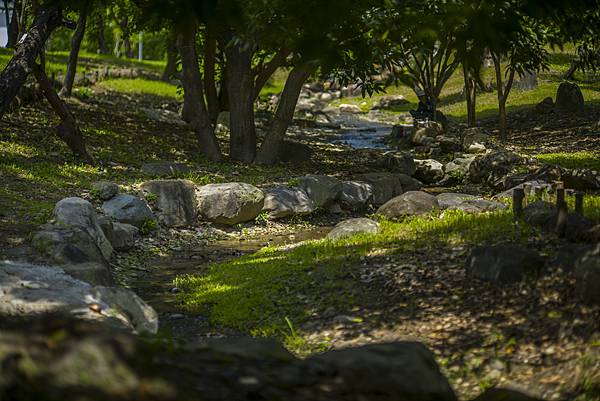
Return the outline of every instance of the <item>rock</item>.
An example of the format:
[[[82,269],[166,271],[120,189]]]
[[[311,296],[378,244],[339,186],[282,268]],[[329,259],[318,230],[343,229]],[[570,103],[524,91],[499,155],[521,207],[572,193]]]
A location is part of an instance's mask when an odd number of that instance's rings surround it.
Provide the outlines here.
[[[128,224],[120,223],[113,223],[112,227],[111,242],[114,248],[121,251],[130,249],[134,247],[136,238],[139,234],[139,229],[136,227]]]
[[[448,207],[448,210],[460,210],[467,213],[478,213],[498,211],[507,209],[507,206],[504,204],[499,202],[482,199],[467,199],[460,203],[452,206]]]
[[[156,197],[153,203],[159,222],[168,227],[178,227],[191,226],[195,224],[197,215],[196,205],[195,186],[191,181],[185,180],[158,180],[142,183],[141,189]]]
[[[435,196],[426,193],[421,191],[410,191],[392,199],[379,208],[378,213],[390,219],[406,216],[421,215],[429,213],[439,208],[439,204]]]
[[[442,135],[437,137],[436,140],[439,144],[440,149],[443,154],[458,152],[462,150],[462,144],[459,138],[451,136],[446,136]]]
[[[527,223],[533,226],[541,227],[552,231],[556,226],[557,210],[556,206],[552,203],[541,201],[537,201],[532,203],[531,203],[524,207],[522,217]]]
[[[158,328],[158,318],[156,312],[131,291],[123,288],[98,286],[94,286],[71,277],[58,267],[36,266],[28,264],[4,261],[0,263],[0,316],[14,318],[18,316],[35,316],[50,313],[77,317],[79,319],[98,321],[118,327],[127,328],[141,332],[156,333]]]
[[[542,399],[536,398],[511,389],[495,388],[490,388],[473,400],[474,401],[543,401]]]
[[[526,196],[532,195],[534,196],[536,195],[541,196],[545,192],[549,192],[552,188],[552,184],[544,181],[536,180],[528,180],[517,185],[505,191],[494,196],[494,198],[500,199],[505,198],[512,198],[514,190],[518,188],[520,189],[524,189]]]
[[[343,113],[350,113],[355,114],[362,113],[362,109],[359,106],[350,104],[341,104],[338,106],[338,110]]]
[[[372,108],[374,110],[384,109],[397,108],[405,106],[411,103],[402,95],[388,95],[380,98]]]
[[[445,174],[451,176],[459,176],[464,177],[469,173],[469,169],[470,165],[475,158],[474,156],[472,157],[467,157],[457,158],[450,162],[445,165],[444,168]]]
[[[472,181],[479,183],[486,183],[494,187],[499,187],[503,186],[503,180],[505,176],[509,174],[514,167],[522,162],[522,158],[515,153],[505,150],[497,150],[481,156],[476,157],[470,165],[469,170],[469,175]]]
[[[156,109],[142,108],[141,110],[144,114],[149,119],[157,122],[178,125],[177,126],[182,128],[187,126],[186,122],[181,119],[180,115],[176,112],[164,109]]]
[[[394,197],[403,193],[404,191],[400,180],[401,174],[385,173],[368,173],[357,176],[357,180],[368,183],[372,186],[373,196],[373,205],[382,205]],[[405,177],[409,178],[411,177],[405,176]]]
[[[404,192],[411,191],[418,191],[423,187],[423,183],[420,181],[414,178],[404,174],[397,174],[397,179],[399,180],[402,190],[400,194]]]
[[[555,110],[558,112],[579,112],[584,110],[584,97],[578,85],[574,83],[566,82],[562,82],[559,86],[557,92],[555,106]]]
[[[411,137],[411,142],[416,145],[429,145],[433,142],[435,138],[443,134],[443,129],[442,125],[435,122],[429,122],[428,125],[421,127],[417,128]]]
[[[312,213],[315,209],[314,203],[308,196],[305,191],[298,188],[290,187],[273,187],[264,191],[265,195],[264,204],[262,211],[269,213],[269,217],[275,219],[296,215],[306,215]]]
[[[444,210],[461,204],[466,200],[473,200],[477,198],[472,195],[456,193],[442,193],[436,196],[440,209]]]
[[[66,227],[77,228],[82,230],[87,233],[97,246],[101,253],[104,259],[109,260],[113,251],[112,247],[101,228],[98,222],[98,218],[93,206],[87,201],[81,198],[72,197],[63,199],[57,203],[53,212],[53,217],[57,224]]]
[[[115,183],[104,181],[99,181],[92,184],[92,195],[97,198],[104,201],[110,199],[115,196],[119,193],[119,186]]]
[[[314,152],[310,146],[302,143],[289,140],[284,140],[280,146],[279,161],[286,163],[302,163],[309,162],[312,158]]]
[[[544,264],[544,260],[534,251],[519,245],[511,244],[502,244],[504,245],[484,246],[480,246],[472,250],[470,255],[467,260],[466,267],[467,277],[473,278],[494,283],[513,283],[521,281],[529,274],[535,274],[539,272]]]
[[[400,173],[405,174],[409,176],[413,176],[416,171],[416,165],[413,156],[409,153],[387,152],[383,154],[383,161],[382,163],[385,168],[392,172]]]
[[[187,165],[180,163],[165,161],[156,162],[148,163],[143,164],[141,168],[142,172],[148,175],[160,177],[180,176],[191,172],[191,169]]]
[[[62,265],[86,263],[91,262],[101,263],[106,263],[106,260],[96,243],[85,230],[75,227],[62,227],[50,224],[46,224],[32,237],[32,247],[42,253],[49,257],[52,262]]]
[[[75,278],[83,281],[92,285],[99,285],[110,286],[115,284],[112,273],[107,264],[95,262],[86,262],[82,263],[60,265],[64,272]]]
[[[552,260],[551,265],[558,267],[565,271],[570,272],[574,271],[577,260],[578,260],[588,252],[593,250],[593,246],[586,244],[569,243],[561,246],[558,250],[555,258]]]
[[[431,401],[456,401],[456,397],[447,380],[440,371],[433,355],[423,344],[416,342],[401,342],[399,343],[366,345],[358,348],[338,350],[315,356],[309,359],[322,365],[325,372],[337,372],[347,394],[352,394],[355,399],[374,400]],[[370,396],[357,397],[358,394],[369,394]],[[328,399],[344,399],[332,397]]]
[[[264,205],[264,193],[256,187],[246,183],[237,183],[214,184],[209,184],[198,188],[196,194],[198,202],[198,211],[201,218],[214,223],[232,225],[253,220],[261,213]]]
[[[585,169],[576,169],[570,170],[564,169],[562,172],[562,180],[564,183],[566,188],[573,189],[581,191],[595,191],[600,189],[600,178],[597,172],[591,170]]]
[[[342,189],[342,183],[337,178],[321,175],[306,175],[298,179],[300,188],[306,192],[317,208],[324,208],[334,203],[338,199]]]
[[[373,186],[368,183],[357,181],[344,181],[342,184],[342,190],[339,197],[339,201],[342,207],[351,210],[360,210],[366,207],[372,202],[373,196]]]
[[[586,304],[591,304],[600,305],[600,245],[596,245],[592,250],[586,253],[579,259],[575,262],[576,292],[577,296]]]
[[[380,229],[378,223],[368,218],[356,218],[339,222],[327,236],[328,239],[335,240],[352,236],[358,234],[374,234],[378,233]]]
[[[444,176],[444,168],[443,164],[435,160],[431,159],[427,159],[425,160],[415,160],[417,167],[415,178],[416,178],[426,184],[431,184],[439,182]]]
[[[485,151],[486,146],[491,143],[491,135],[485,129],[478,127],[473,127],[465,130],[462,135],[463,139],[462,144],[464,150],[470,153],[478,153],[471,151],[476,148],[471,149],[472,146],[477,144],[482,145]]]
[[[120,194],[102,204],[102,209],[105,214],[117,222],[130,224],[140,228],[145,225],[148,221],[155,220],[155,217],[151,210],[145,201],[139,198],[129,194]]]
[[[406,137],[408,135],[410,135],[410,131],[412,130],[412,125],[407,125],[397,124],[392,127],[392,131],[390,135],[391,139],[402,139]]]
[[[554,102],[552,98],[553,97],[546,97],[546,98],[536,105],[535,109],[537,113],[542,114],[549,114],[553,112],[554,110]]]

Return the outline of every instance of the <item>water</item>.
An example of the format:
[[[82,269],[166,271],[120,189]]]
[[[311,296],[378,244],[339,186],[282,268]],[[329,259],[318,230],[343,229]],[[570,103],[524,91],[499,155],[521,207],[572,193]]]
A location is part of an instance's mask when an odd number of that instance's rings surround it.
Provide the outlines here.
[[[385,142],[385,138],[391,134],[392,128],[387,126],[373,126],[375,127],[370,127],[351,129],[343,129],[340,133],[339,138],[331,142],[348,145],[354,149],[379,149],[386,150],[390,148]]]

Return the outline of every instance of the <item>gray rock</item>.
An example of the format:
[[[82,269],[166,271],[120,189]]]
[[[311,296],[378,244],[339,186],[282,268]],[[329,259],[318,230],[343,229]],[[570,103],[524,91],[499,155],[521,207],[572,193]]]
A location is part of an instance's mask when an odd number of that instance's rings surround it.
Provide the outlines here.
[[[567,243],[559,248],[554,259],[552,260],[551,265],[558,267],[566,271],[571,272],[575,270],[575,266],[577,261],[588,252],[593,250],[593,246],[588,244]]]
[[[333,177],[321,175],[306,175],[298,179],[300,188],[306,192],[313,201],[316,207],[323,208],[328,206],[336,202],[342,190],[342,182]]]
[[[416,165],[413,156],[409,153],[386,152],[383,156],[383,166],[392,172],[400,173],[405,174],[409,176],[413,176],[416,171]]]
[[[410,191],[392,199],[379,208],[378,213],[390,219],[406,216],[421,215],[429,213],[439,208],[439,204],[435,196],[426,193],[421,191]]]
[[[328,239],[336,240],[342,238],[350,237],[357,234],[374,234],[378,233],[380,229],[379,225],[376,221],[366,218],[356,218],[339,222],[327,236]]]
[[[552,229],[556,226],[557,210],[556,206],[552,203],[541,201],[537,201],[532,203],[531,203],[524,207],[522,217],[529,225],[540,227],[547,229]]]
[[[541,102],[537,104],[535,109],[537,113],[544,114],[549,114],[553,112],[554,110],[554,102],[552,98],[553,97],[546,97],[546,98],[541,101]]]
[[[135,240],[139,233],[139,229],[136,227],[128,224],[115,222],[112,226],[111,242],[115,250],[127,250],[132,248],[135,244]]]
[[[600,177],[598,172],[587,169],[571,169],[573,170],[564,169],[561,176],[566,188],[582,191],[595,191],[600,189]]]
[[[434,122],[429,122],[426,126],[418,127],[415,131],[411,137],[411,142],[416,145],[428,145],[432,143],[435,138],[443,134],[443,128],[441,124]]]
[[[452,136],[443,135],[437,137],[436,140],[439,144],[442,153],[449,153],[458,152],[462,150],[462,143],[459,138]]]
[[[491,143],[491,135],[484,129],[480,127],[473,127],[465,130],[462,135],[463,139],[462,144],[464,150],[467,151],[475,144],[480,144],[484,146],[484,148]]]
[[[522,246],[513,244],[502,244],[504,245],[486,246],[481,246],[473,249],[467,260],[466,267],[466,272],[468,277],[495,283],[513,283],[521,281],[529,274],[535,274],[539,272],[544,264],[544,259],[538,255],[538,253]]]
[[[155,217],[151,210],[145,201],[135,196],[127,194],[120,194],[102,204],[102,209],[107,216],[118,222],[134,225],[139,228],[141,227],[150,220],[155,220]]]
[[[198,212],[200,217],[208,221],[220,224],[232,225],[253,220],[260,214],[263,208],[265,196],[261,190],[247,183],[237,183],[214,184],[209,184],[198,188],[196,194],[198,202]]]
[[[112,273],[107,264],[92,262],[86,262],[82,263],[60,265],[64,272],[75,278],[86,282],[92,285],[99,285],[110,286],[115,284]]]
[[[501,202],[493,201],[482,199],[467,199],[459,204],[448,207],[448,210],[460,210],[467,213],[479,213],[506,210],[507,206]]]
[[[351,210],[359,210],[364,208],[372,202],[373,196],[373,186],[368,183],[357,181],[344,181],[342,184],[342,190],[340,194],[339,201],[342,207]]]
[[[113,182],[103,181],[99,181],[92,184],[92,194],[97,198],[104,201],[110,199],[115,196],[119,193],[119,186]]]
[[[4,261],[0,263],[0,317],[35,316],[45,314],[56,314],[72,316],[82,319],[102,322],[119,327],[127,328],[140,332],[156,333],[158,328],[158,317],[155,311],[130,290],[114,287],[94,286],[71,277],[58,267],[36,266],[28,264]]]
[[[398,174],[397,177],[400,183],[402,190],[402,194],[403,192],[412,191],[418,191],[423,187],[423,183],[420,181],[414,178],[404,174]]]
[[[417,166],[417,170],[415,176],[419,180],[426,184],[432,184],[440,181],[444,176],[444,165],[436,160],[430,159],[424,160],[414,160]]]
[[[95,242],[86,231],[76,227],[62,227],[50,224],[42,225],[40,230],[32,237],[32,247],[42,253],[49,257],[52,262],[62,265],[71,264],[76,264],[92,262],[101,263],[106,263],[106,260]]]
[[[312,213],[315,209],[314,203],[303,190],[293,187],[273,187],[264,191],[265,195],[264,204],[262,211],[269,213],[269,217],[275,219],[296,215],[306,215]]]
[[[444,210],[461,204],[466,200],[472,200],[477,198],[472,195],[456,193],[442,193],[436,196],[438,201],[440,209]]]
[[[197,203],[194,184],[190,181],[186,180],[158,180],[142,183],[141,189],[157,197],[153,204],[160,223],[168,227],[178,227],[191,226],[196,223],[197,211],[196,209]]]
[[[96,244],[101,252],[103,257],[107,260],[111,257],[113,250],[108,240],[105,236],[98,222],[98,218],[93,206],[87,201],[81,198],[75,197],[63,199],[56,204],[53,214],[53,217],[57,224],[66,227],[71,227],[78,228],[86,232]]]
[[[411,104],[403,95],[388,95],[380,98],[377,103],[373,105],[372,110],[385,109],[402,107]]]
[[[180,163],[165,161],[161,161],[159,162],[155,162],[147,163],[143,164],[141,168],[142,172],[148,175],[159,177],[164,177],[179,176],[191,172],[191,169],[187,165]]]
[[[386,173],[370,173],[359,175],[356,179],[371,184],[373,189],[373,205],[382,205],[394,197],[403,193],[404,191],[400,178],[403,176],[409,179],[411,178],[403,174]]]
[[[446,175],[452,175],[465,176],[469,173],[469,169],[470,165],[475,158],[475,156],[471,157],[465,157],[457,158],[450,162],[445,165],[444,168]]]
[[[584,303],[591,304],[600,305],[600,245],[596,245],[595,248],[585,254],[575,262],[576,291],[577,295]]]
[[[325,371],[334,371],[339,372],[340,380],[344,385],[347,394],[371,394],[373,398],[364,396],[359,399],[372,400],[435,401],[456,401],[456,397],[447,380],[441,372],[432,353],[423,344],[416,342],[400,342],[396,343],[368,345],[353,349],[337,350],[310,358],[310,361],[315,361],[322,365]]]
[[[514,167],[523,162],[523,159],[515,153],[505,150],[498,150],[475,158],[469,167],[469,173],[471,180],[477,183],[484,182],[495,187],[501,185],[505,176],[509,174]]]
[[[584,97],[578,85],[574,83],[566,82],[562,82],[559,86],[557,90],[555,109],[558,112],[579,112],[584,110]]]

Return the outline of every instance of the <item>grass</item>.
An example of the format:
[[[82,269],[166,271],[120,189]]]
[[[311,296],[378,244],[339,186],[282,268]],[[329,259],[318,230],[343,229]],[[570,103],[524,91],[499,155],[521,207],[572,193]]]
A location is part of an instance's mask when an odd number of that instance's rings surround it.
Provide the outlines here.
[[[144,94],[170,98],[180,101],[183,99],[181,93],[178,93],[178,87],[162,81],[151,80],[140,78],[136,78],[134,79],[109,79],[101,82],[97,85],[111,90],[129,94]]]
[[[213,265],[206,275],[181,277],[176,280],[176,286],[184,290],[183,298],[188,309],[202,313],[209,313],[212,322],[259,336],[273,336],[285,340],[283,333],[289,332],[289,323],[302,324],[312,315],[333,306],[337,310],[348,310],[365,302],[360,301],[369,296],[367,291],[356,282],[348,278],[348,274],[360,261],[361,256],[367,258],[397,254],[418,249],[456,244],[471,244],[508,238],[517,239],[526,237],[530,231],[519,224],[515,224],[510,212],[471,215],[460,212],[444,212],[441,217],[435,216],[413,217],[400,222],[381,220],[381,233],[374,235],[360,235],[338,241],[323,240],[311,241],[291,250],[268,247],[255,254]]]
[[[578,152],[568,152],[550,153],[540,154],[535,156],[539,161],[545,163],[571,169],[578,168],[589,169],[597,171],[600,171],[600,156],[596,153],[584,151]]]

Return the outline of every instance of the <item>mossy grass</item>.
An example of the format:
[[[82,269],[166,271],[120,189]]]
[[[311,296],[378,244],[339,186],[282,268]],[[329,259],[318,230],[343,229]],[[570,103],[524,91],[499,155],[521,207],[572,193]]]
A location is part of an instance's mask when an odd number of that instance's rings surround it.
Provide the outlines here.
[[[568,152],[546,153],[539,154],[535,156],[541,162],[562,167],[576,169],[574,168],[591,169],[596,171],[600,171],[600,154],[594,152],[584,151],[580,151],[578,152]]]
[[[488,241],[526,239],[532,230],[520,222],[515,223],[511,212],[503,212],[475,215],[454,211],[436,215],[408,218],[399,222],[381,219],[381,233],[374,235],[360,235],[336,241],[326,239],[307,242],[293,249],[268,247],[254,254],[211,266],[207,274],[177,277],[175,285],[184,290],[182,297],[189,310],[209,314],[212,322],[259,336],[273,336],[285,340],[283,333],[289,332],[289,322],[299,325],[306,321],[310,316],[331,307],[337,310],[345,310],[362,304],[361,299],[368,295],[357,282],[349,278],[349,273],[359,264],[361,259],[388,255],[392,256],[425,248],[478,243]]]
[[[182,95],[178,90],[177,86],[162,81],[139,78],[135,78],[133,79],[110,79],[102,81],[98,84],[102,87],[123,93],[134,94],[140,94],[151,95],[168,98],[176,100],[183,100]]]

